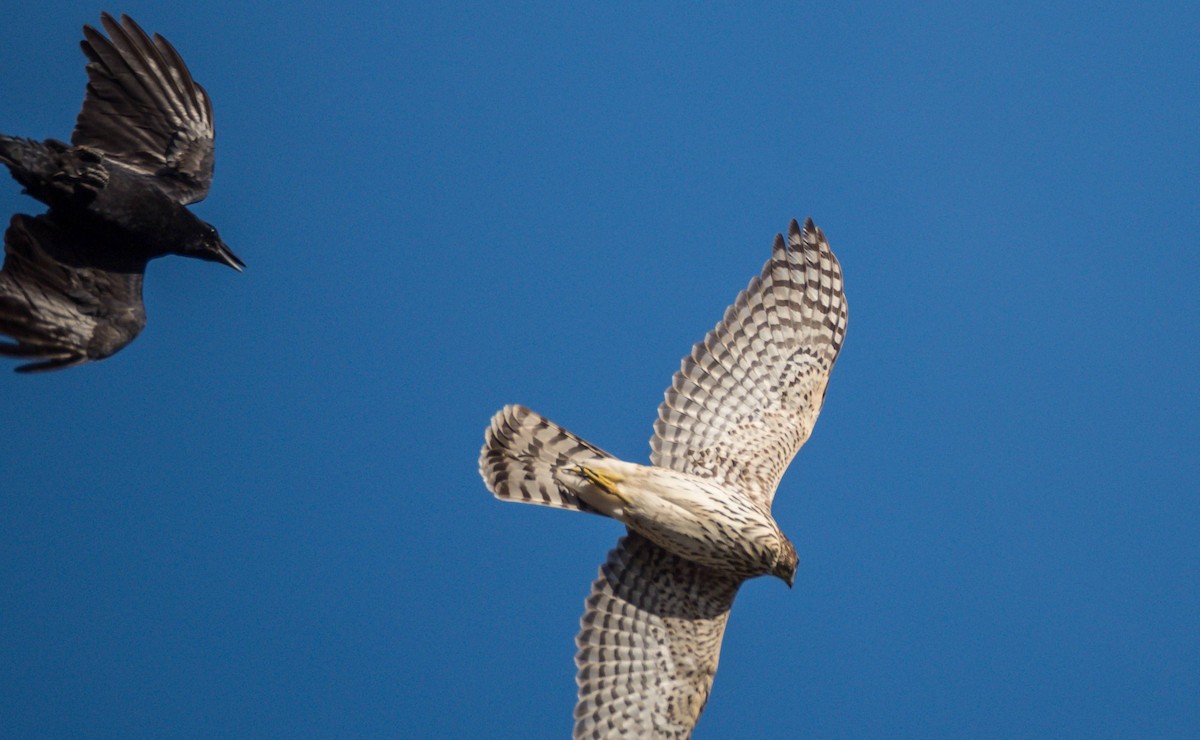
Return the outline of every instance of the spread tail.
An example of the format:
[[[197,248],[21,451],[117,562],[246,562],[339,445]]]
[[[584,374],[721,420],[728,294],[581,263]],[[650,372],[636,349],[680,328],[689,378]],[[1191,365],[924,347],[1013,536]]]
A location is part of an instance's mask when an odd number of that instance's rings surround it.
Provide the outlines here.
[[[499,499],[596,513],[595,509],[578,498],[567,483],[568,470],[579,463],[613,456],[523,406],[509,405],[496,414],[487,430],[479,462],[480,473],[489,489]]]
[[[15,179],[26,188],[31,188],[33,179],[48,180],[58,168],[56,152],[41,142],[23,138],[0,135],[0,162],[7,166]]]
[[[27,193],[51,206],[73,202],[88,202],[107,183],[108,173],[100,153],[86,148],[74,148],[58,140],[50,139],[43,142],[23,138],[0,135],[0,163],[7,166],[13,178],[24,187]]]

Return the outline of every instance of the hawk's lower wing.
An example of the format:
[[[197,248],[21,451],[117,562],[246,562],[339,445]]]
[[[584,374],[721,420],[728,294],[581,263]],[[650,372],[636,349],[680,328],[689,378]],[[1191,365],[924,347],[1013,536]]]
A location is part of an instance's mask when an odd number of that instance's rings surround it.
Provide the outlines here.
[[[588,598],[577,639],[578,701],[575,710],[574,738],[648,737],[689,738],[710,694],[726,621],[742,579],[681,559],[632,532],[611,551]]]

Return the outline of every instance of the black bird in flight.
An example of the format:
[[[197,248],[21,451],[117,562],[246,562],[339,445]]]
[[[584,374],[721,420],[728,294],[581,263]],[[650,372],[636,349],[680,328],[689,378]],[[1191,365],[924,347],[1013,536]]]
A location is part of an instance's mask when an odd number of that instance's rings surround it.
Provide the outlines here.
[[[157,33],[152,40],[132,19],[123,15],[119,23],[105,12],[100,18],[109,38],[86,24],[81,48],[87,57],[88,86],[69,144],[53,139],[42,142],[0,135],[0,159],[27,193],[50,206],[43,216],[14,215],[4,237],[6,257],[0,275],[0,332],[16,342],[0,342],[0,355],[29,359],[18,372],[54,370],[109,357],[130,343],[146,325],[142,286],[147,261],[170,254],[222,263],[240,271],[245,265],[223,242],[214,227],[193,215],[185,206],[205,198],[211,185],[214,156],[213,112],[207,92],[195,82],[177,51]]]

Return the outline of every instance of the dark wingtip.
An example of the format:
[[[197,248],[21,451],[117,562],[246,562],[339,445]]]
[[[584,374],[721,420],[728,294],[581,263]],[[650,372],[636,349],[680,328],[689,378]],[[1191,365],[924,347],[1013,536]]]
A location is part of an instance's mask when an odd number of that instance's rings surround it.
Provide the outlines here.
[[[120,18],[120,26],[127,32],[134,33],[141,36],[146,37],[147,35],[137,22],[128,15],[123,13]]]
[[[33,359],[34,361],[13,368],[15,372],[23,374],[38,373],[61,369],[86,362],[89,358],[74,352],[64,352],[59,348],[0,341],[0,356],[10,358]],[[7,329],[1,331],[7,333]]]
[[[789,226],[789,235],[793,237],[798,237],[802,234],[815,234],[820,231],[815,225],[811,217],[806,217],[802,229],[796,219],[791,220]]]
[[[77,356],[68,356],[70,357],[51,359],[40,362],[30,363],[18,366],[13,370],[17,373],[24,374],[33,374],[61,370],[81,364],[87,361],[87,357]]]
[[[120,39],[128,40],[130,35],[145,37],[145,33],[137,23],[128,14],[121,14],[119,21],[106,11],[102,11],[100,15],[101,24],[107,33],[107,42],[112,43],[120,43]],[[85,38],[84,45],[85,54],[87,50],[86,43],[94,39],[89,38],[89,34],[102,37],[103,39],[104,35],[92,26],[85,24],[84,29]]]
[[[797,220],[793,218],[790,220],[788,228],[788,236],[786,241],[789,246],[794,249],[803,243],[802,231]],[[781,236],[777,236],[777,246],[781,246],[784,240]],[[807,229],[811,223],[811,220],[806,220],[805,228]]]
[[[112,36],[112,28],[117,24],[109,13],[101,11],[100,21],[105,31],[101,31],[91,24],[84,24],[83,29],[84,39],[80,41],[80,47],[89,60],[94,62],[100,61],[92,45],[109,43],[105,33]]]
[[[118,21],[110,14],[106,11],[101,11],[100,18],[101,23],[111,36],[113,29],[120,27]]]
[[[824,238],[823,232],[816,226],[811,217],[806,218],[802,231],[794,219],[791,223],[791,233],[792,241],[797,244],[805,242],[814,243],[821,242]]]

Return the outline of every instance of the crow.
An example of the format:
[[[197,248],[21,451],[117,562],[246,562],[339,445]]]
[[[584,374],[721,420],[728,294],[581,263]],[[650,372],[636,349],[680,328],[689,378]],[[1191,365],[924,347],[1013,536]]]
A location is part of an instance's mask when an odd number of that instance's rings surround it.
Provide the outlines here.
[[[141,289],[148,260],[171,254],[221,263],[240,271],[245,265],[222,240],[214,227],[196,217],[184,206],[204,199],[212,181],[214,154],[213,112],[208,94],[192,77],[180,56],[167,40],[156,34],[152,40],[130,17],[122,15],[119,23],[105,12],[100,17],[109,38],[87,24],[83,28],[88,80],[84,101],[69,144],[56,140],[39,141],[0,135],[0,159],[26,193],[50,206],[46,214],[35,216],[14,214],[4,237],[5,259],[0,275],[0,332],[16,342],[0,341],[0,355],[27,359],[17,372],[47,371],[107,358],[133,341],[147,323]]]

